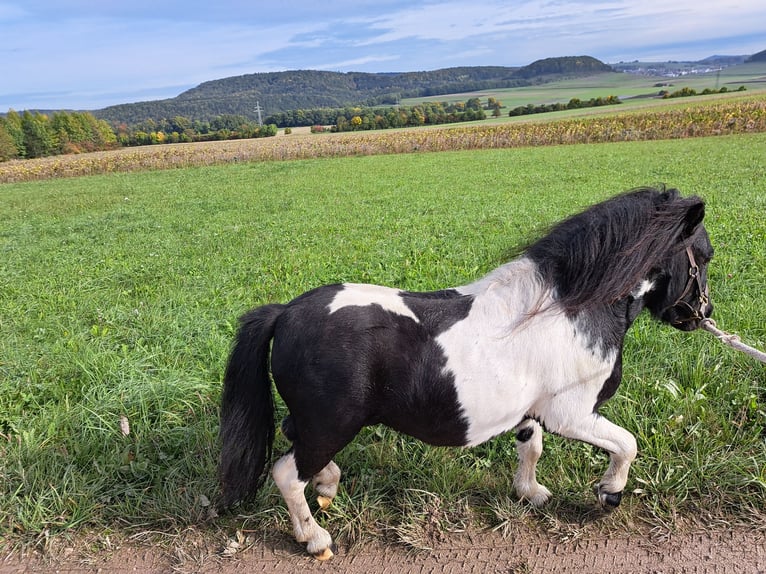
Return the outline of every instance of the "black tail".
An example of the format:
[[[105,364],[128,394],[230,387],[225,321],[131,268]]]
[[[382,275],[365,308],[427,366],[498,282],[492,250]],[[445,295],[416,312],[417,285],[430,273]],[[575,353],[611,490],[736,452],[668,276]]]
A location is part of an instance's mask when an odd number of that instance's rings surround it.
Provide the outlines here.
[[[236,502],[253,496],[263,482],[262,476],[270,462],[275,431],[274,416],[274,406],[269,369],[270,342],[273,336],[276,321],[283,309],[283,305],[273,304],[258,308],[244,315],[240,320],[240,326],[235,344],[231,353],[225,375],[220,417],[220,437],[222,448],[219,466],[219,476],[223,495],[222,506],[227,507]]]

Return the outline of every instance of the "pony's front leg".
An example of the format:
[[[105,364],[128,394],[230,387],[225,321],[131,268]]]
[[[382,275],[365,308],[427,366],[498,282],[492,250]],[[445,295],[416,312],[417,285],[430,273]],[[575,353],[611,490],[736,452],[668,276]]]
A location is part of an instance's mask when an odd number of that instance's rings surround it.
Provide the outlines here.
[[[539,423],[532,419],[527,419],[515,428],[516,436],[516,447],[519,461],[519,465],[513,482],[517,496],[521,499],[527,500],[534,506],[543,506],[552,495],[548,489],[537,482],[536,475],[536,465],[543,451],[542,429]]]
[[[287,505],[293,527],[296,540],[300,543],[306,543],[308,552],[319,560],[327,560],[333,556],[333,543],[330,534],[318,525],[312,515],[305,497],[305,491],[308,481],[300,480],[294,454],[290,452],[279,459],[274,465],[272,475]]]
[[[580,440],[600,448],[608,452],[610,456],[610,466],[596,488],[596,493],[601,504],[615,507],[620,504],[623,491],[627,482],[628,474],[631,464],[637,455],[637,444],[633,435],[624,429],[606,419],[597,413],[590,413],[574,424],[570,421],[568,425],[555,429],[551,429],[565,437]]]

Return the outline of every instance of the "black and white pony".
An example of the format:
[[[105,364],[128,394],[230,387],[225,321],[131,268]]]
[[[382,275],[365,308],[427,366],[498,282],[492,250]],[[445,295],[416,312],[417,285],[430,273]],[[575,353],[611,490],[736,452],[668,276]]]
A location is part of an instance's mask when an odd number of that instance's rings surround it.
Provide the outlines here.
[[[617,507],[638,447],[632,434],[598,414],[599,406],[616,392],[620,379],[624,334],[645,307],[654,317],[686,332],[694,329],[713,311],[707,295],[706,268],[714,252],[703,224],[704,202],[698,197],[681,197],[677,190],[642,188],[614,197],[554,226],[548,235],[528,246],[521,256],[467,286],[420,294],[376,285],[340,284],[318,287],[285,304],[268,304],[245,314],[226,370],[221,411],[222,450],[219,469],[225,507],[254,494],[270,461],[275,429],[271,376],[290,413],[280,426],[293,447],[273,465],[272,475],[287,504],[296,539],[320,560],[332,557],[333,538],[314,521],[303,490],[311,482],[324,509],[335,498],[341,473],[332,459],[367,425],[383,424],[433,445],[473,446],[512,429],[516,434],[519,463],[513,484],[518,496],[536,506],[545,503],[552,494],[536,480],[536,465],[542,451],[542,429],[607,450],[611,462],[596,491],[600,503]]]

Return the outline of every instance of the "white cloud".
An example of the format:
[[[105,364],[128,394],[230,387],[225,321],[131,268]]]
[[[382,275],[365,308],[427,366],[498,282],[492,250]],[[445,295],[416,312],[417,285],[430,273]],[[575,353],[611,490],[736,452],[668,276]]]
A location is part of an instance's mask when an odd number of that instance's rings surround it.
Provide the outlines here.
[[[316,64],[316,67],[323,70],[347,70],[352,68],[365,66],[368,64],[382,62],[389,62],[398,60],[400,56],[394,55],[375,55],[371,56],[367,56],[346,60],[321,64]]]
[[[479,37],[512,37],[521,40],[581,40],[591,38],[594,44],[615,46],[630,41],[644,45],[657,41],[665,43],[696,39],[708,34],[720,34],[725,22],[727,30],[738,29],[744,34],[760,30],[766,14],[766,8],[761,1],[747,0],[724,0],[701,7],[699,1],[690,0],[662,1],[605,0],[601,1],[561,1],[542,3],[529,1],[513,3],[494,1],[484,1],[477,5],[469,5],[465,2],[451,1],[421,5],[373,18],[368,24],[373,34],[359,42],[360,46],[395,42],[407,39],[435,40],[443,42],[463,40]]]

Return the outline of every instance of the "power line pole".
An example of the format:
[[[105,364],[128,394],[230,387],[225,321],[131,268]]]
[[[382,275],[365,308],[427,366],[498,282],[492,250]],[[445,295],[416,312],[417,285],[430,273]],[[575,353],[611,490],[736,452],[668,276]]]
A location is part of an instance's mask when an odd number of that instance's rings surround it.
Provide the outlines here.
[[[261,113],[263,111],[258,100],[256,103],[255,109],[255,113],[256,111],[259,126],[263,125]]]

